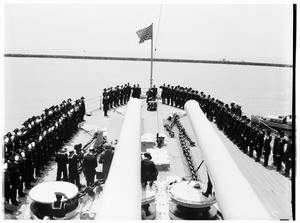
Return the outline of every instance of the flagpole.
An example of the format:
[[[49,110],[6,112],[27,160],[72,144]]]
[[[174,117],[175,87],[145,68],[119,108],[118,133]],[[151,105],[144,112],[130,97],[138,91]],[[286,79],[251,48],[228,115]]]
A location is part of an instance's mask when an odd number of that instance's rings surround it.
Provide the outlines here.
[[[152,31],[151,29],[152,36],[151,41],[151,63],[150,78],[150,88],[152,88],[153,80],[152,74],[153,72],[153,23],[152,23],[151,27]]]

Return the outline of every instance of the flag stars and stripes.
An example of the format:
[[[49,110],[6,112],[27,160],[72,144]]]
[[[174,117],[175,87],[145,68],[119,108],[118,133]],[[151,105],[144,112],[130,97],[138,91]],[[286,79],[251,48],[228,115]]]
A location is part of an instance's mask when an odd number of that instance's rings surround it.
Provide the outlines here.
[[[140,42],[138,43],[142,43],[147,40],[152,39],[152,25],[149,26],[149,27],[142,29],[136,32],[139,38],[140,38]]]

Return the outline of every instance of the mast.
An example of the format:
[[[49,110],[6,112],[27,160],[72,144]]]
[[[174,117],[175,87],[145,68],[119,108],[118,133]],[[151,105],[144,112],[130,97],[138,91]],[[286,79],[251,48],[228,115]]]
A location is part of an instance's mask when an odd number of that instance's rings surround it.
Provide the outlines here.
[[[150,76],[150,88],[152,88],[153,80],[153,22],[151,25],[151,32],[152,36],[151,41],[151,61]]]

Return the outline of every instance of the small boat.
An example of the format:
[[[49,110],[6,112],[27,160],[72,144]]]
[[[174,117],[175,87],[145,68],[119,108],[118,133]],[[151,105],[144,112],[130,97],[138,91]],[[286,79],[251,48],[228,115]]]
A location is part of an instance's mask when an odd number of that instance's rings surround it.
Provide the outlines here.
[[[264,125],[280,131],[292,131],[292,117],[291,115],[285,116],[264,116],[252,115],[251,118],[251,122]]]

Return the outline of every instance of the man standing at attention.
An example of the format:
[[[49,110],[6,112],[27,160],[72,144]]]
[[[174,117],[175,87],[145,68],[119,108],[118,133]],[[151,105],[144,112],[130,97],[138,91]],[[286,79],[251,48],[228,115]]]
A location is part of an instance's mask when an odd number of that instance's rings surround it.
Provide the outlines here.
[[[104,150],[100,155],[99,161],[100,165],[101,163],[103,164],[103,168],[104,180],[106,180],[108,176],[109,171],[114,154],[114,152],[113,148],[110,144],[106,144],[108,145],[105,145]]]
[[[77,154],[75,154],[75,149],[73,148],[69,150],[68,162],[69,164],[69,182],[73,183],[74,184],[80,189],[80,181],[78,169],[78,162],[79,158]]]
[[[96,173],[96,167],[98,166],[96,157],[92,154],[93,149],[89,149],[89,150],[88,154],[84,157],[83,164],[83,171],[87,182],[87,186],[91,186],[94,182],[94,178]]]
[[[66,181],[68,180],[67,167],[68,158],[66,152],[66,148],[62,148],[56,155],[57,169],[57,174],[56,181],[60,181],[61,179],[61,173],[63,173],[63,180]]]

